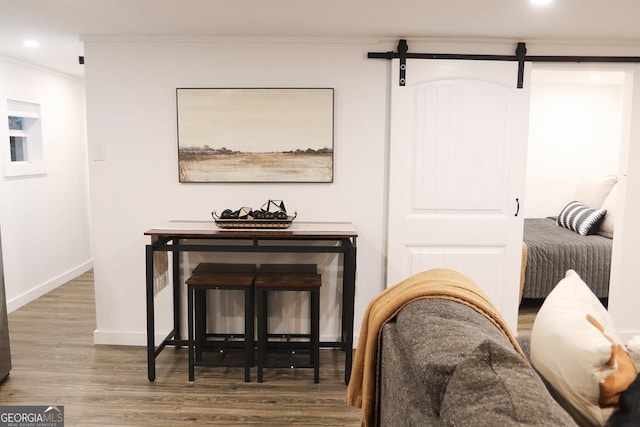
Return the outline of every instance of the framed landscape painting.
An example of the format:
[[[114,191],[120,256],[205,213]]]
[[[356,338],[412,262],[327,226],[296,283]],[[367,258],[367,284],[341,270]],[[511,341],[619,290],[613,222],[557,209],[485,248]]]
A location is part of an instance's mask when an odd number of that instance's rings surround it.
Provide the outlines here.
[[[333,182],[333,107],[334,97],[332,88],[177,88],[176,93],[177,113],[179,182]]]

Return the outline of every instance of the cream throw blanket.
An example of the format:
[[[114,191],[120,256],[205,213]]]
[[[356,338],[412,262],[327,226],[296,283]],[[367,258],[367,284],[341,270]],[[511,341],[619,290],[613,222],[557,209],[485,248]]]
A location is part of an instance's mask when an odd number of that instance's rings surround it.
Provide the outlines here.
[[[367,308],[363,319],[349,384],[347,390],[346,401],[349,405],[361,407],[361,426],[375,426],[378,422],[379,373],[380,345],[382,327],[398,313],[408,303],[417,299],[434,298],[453,300],[471,307],[483,315],[499,328],[510,341],[515,349],[525,358],[524,354],[506,323],[481,290],[467,277],[455,271],[444,269],[434,269],[417,274],[384,291],[373,300]]]
[[[526,268],[528,259],[528,248],[525,242],[522,243],[521,267],[520,283],[519,294],[519,301],[521,302],[522,300],[524,287],[525,277]]]

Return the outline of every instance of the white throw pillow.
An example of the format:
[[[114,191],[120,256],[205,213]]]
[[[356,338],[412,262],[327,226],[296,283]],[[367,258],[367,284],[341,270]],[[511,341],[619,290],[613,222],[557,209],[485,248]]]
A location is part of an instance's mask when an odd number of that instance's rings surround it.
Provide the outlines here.
[[[587,206],[597,208],[601,207],[605,199],[617,181],[617,177],[613,176],[583,176],[577,185],[572,200],[576,200]]]
[[[603,209],[607,212],[605,216],[600,225],[598,233],[599,234],[606,237],[613,238],[614,231],[615,215],[615,210],[617,189],[618,185],[616,183],[613,187],[605,199],[601,207]]]
[[[606,309],[574,270],[569,270],[545,300],[535,319],[531,334],[531,360],[534,367],[571,408],[570,412],[589,425],[603,426],[617,405],[620,395],[635,379],[637,375],[636,367],[626,350],[616,331],[612,320]]]

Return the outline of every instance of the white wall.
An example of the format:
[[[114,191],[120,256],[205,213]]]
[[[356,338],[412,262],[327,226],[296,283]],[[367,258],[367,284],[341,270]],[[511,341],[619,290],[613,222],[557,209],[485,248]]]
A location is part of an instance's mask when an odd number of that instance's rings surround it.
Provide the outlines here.
[[[351,221],[358,230],[358,267],[355,322],[359,326],[366,303],[383,289],[384,244],[386,123],[386,63],[365,58],[367,51],[382,50],[380,46],[358,41],[309,41],[298,43],[289,40],[204,42],[132,42],[85,40],[88,133],[89,140],[94,268],[96,291],[97,328],[94,337],[96,343],[131,344],[140,345],[146,343],[144,246],[148,241],[143,232],[170,219],[210,220],[211,210],[244,206],[258,207],[268,199],[284,199],[288,210],[296,210],[300,221]],[[179,87],[331,87],[335,89],[334,183],[328,184],[182,184],[178,183],[175,90]],[[161,324],[167,328],[169,296],[167,291],[156,300]],[[334,315],[324,319],[321,335],[325,338],[338,333]],[[321,266],[331,274],[338,268],[331,260],[323,258]],[[335,283],[324,283],[322,292],[336,296]],[[323,313],[335,313],[335,303],[323,307]],[[97,151],[104,149],[105,161],[96,160]]]
[[[584,176],[618,175],[624,81],[622,72],[577,70],[574,65],[564,65],[565,69],[533,67],[531,81],[531,102],[527,165],[527,182],[524,207],[525,217],[535,218],[558,215],[561,210],[572,198],[578,181]],[[598,75],[600,80],[590,81],[591,75]]]
[[[640,216],[640,147],[638,143],[640,139],[640,66],[635,65],[627,68],[627,78],[633,88],[632,94],[627,94],[626,100],[632,107],[628,109],[628,115],[624,117],[622,148],[621,152],[628,153],[627,157],[621,159],[619,184],[615,221],[615,236],[613,246],[612,274],[608,308],[614,320],[617,329],[625,342],[635,335],[640,335],[640,311],[637,304],[640,299],[640,288],[637,277],[637,266],[640,253],[638,246],[640,239],[640,229],[637,225],[637,220]]]
[[[14,310],[82,273],[91,267],[86,136],[83,81],[5,59],[0,58],[0,117],[6,117],[0,123],[0,142],[8,144],[6,99],[40,103],[45,168],[47,174],[18,177],[6,177],[0,172],[0,224],[2,239],[6,293],[8,310]],[[0,149],[0,165],[4,165],[7,152]]]
[[[269,198],[284,199],[290,209],[299,211],[299,220],[332,220],[353,222],[358,230],[358,267],[355,320],[357,337],[363,313],[369,301],[383,289],[385,240],[385,207],[389,68],[387,61],[366,59],[366,52],[394,50],[395,42],[382,46],[366,40],[301,40],[252,40],[248,39],[167,41],[106,39],[85,39],[87,108],[89,137],[93,247],[96,293],[97,327],[94,337],[96,343],[143,345],[145,341],[144,274],[144,231],[170,219],[191,219],[210,220],[210,210],[247,205],[258,206]],[[178,87],[335,87],[335,182],[331,184],[178,184],[175,91]],[[627,334],[640,332],[640,320],[632,303],[640,297],[633,273],[637,259],[637,227],[616,234],[610,310]],[[460,53],[509,53],[510,47],[505,43],[482,44],[433,41],[421,47],[410,43],[410,51]],[[528,45],[530,55],[574,54],[629,55],[618,47],[603,47],[593,50],[588,46],[578,48],[557,45]],[[640,194],[640,181],[631,171],[640,172],[640,153],[631,150],[628,161],[628,212],[635,215],[640,208],[634,194]],[[168,328],[170,295],[165,290],[156,301],[162,328]],[[634,116],[635,128],[621,139],[637,139],[640,134],[640,118]],[[323,338],[336,331],[335,324],[324,324],[322,330]],[[338,269],[332,261],[324,259],[321,265],[331,273]],[[322,291],[336,294],[335,283],[329,283]],[[627,212],[622,212],[618,222],[630,221]],[[622,66],[637,74],[636,66]],[[640,88],[634,98],[640,102]],[[105,160],[97,160],[104,152]],[[640,114],[640,105],[633,114]]]

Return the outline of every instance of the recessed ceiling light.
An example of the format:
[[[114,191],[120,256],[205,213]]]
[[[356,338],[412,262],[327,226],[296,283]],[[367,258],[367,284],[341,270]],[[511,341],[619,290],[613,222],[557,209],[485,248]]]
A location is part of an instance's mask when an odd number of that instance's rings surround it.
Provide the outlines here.
[[[530,0],[530,3],[536,6],[542,6],[550,4],[553,0]]]
[[[28,39],[23,42],[23,45],[28,48],[36,48],[40,46],[39,42],[36,40],[32,39]]]

